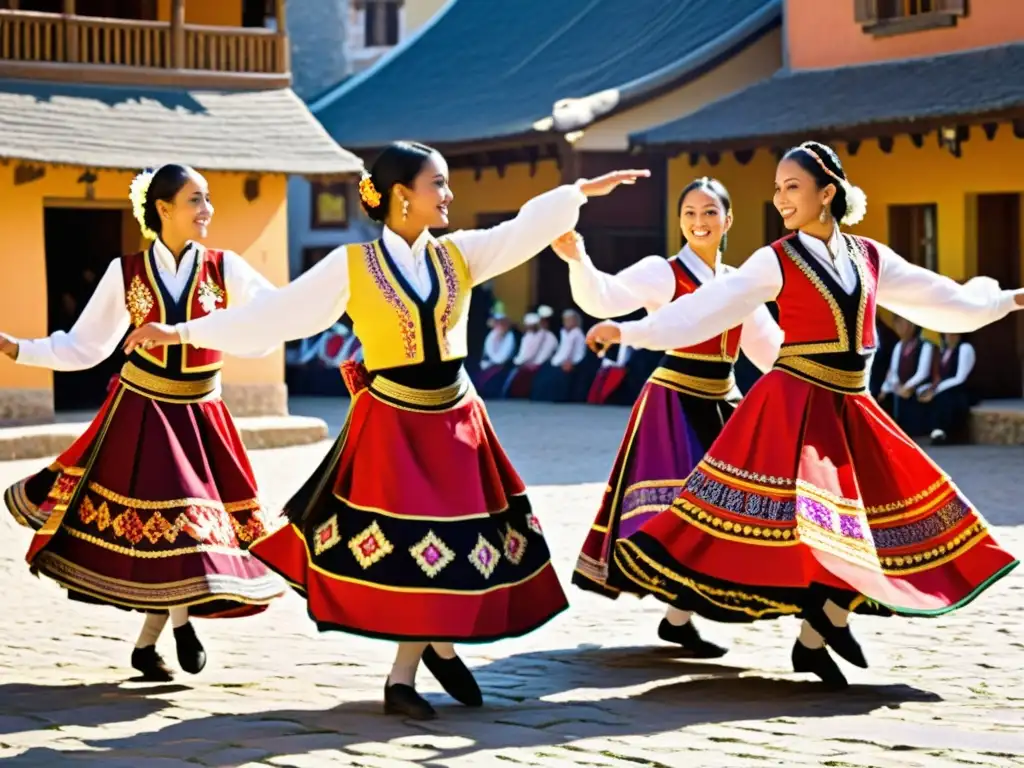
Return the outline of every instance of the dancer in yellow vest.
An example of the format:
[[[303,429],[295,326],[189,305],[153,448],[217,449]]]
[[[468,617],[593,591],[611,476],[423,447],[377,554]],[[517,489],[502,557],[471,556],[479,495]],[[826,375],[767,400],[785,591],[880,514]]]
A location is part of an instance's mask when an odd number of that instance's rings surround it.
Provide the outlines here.
[[[317,334],[347,311],[365,350],[365,368],[349,365],[343,371],[353,397],[348,419],[332,451],[286,507],[289,524],[256,543],[251,551],[290,582],[308,601],[309,613],[321,628],[399,641],[398,654],[385,688],[385,711],[425,720],[436,715],[431,705],[414,690],[415,673],[421,657],[451,696],[469,706],[483,701],[475,679],[455,653],[452,642],[485,642],[524,634],[547,622],[567,605],[536,516],[532,513],[524,485],[497,441],[484,408],[462,367],[467,353],[466,325],[472,287],[524,263],[574,226],[585,200],[647,175],[647,171],[622,171],[556,188],[526,203],[515,219],[486,230],[458,231],[435,240],[428,229],[447,227],[451,194],[446,160],[429,146],[402,142],[387,147],[360,185],[361,200],[369,216],[385,225],[380,240],[339,248],[294,282],[241,310],[175,326],[150,325],[130,335],[125,345],[188,343],[235,352]]]

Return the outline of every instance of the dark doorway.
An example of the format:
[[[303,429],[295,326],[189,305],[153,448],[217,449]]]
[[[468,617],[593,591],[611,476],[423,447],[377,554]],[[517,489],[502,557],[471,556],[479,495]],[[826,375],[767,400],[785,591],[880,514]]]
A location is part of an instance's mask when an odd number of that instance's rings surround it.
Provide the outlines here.
[[[1020,218],[1021,202],[1019,194],[984,194],[977,197],[977,230],[978,274],[995,278],[1003,288],[1017,288],[1021,283],[1020,258]],[[972,383],[980,398],[1019,398],[1022,394],[1022,362],[1020,346],[1019,313],[1011,313],[1009,316],[972,334],[971,339],[977,353],[977,363]]]
[[[92,296],[110,261],[122,255],[123,232],[125,211],[118,209],[65,208],[47,207],[44,214],[48,315],[48,333],[71,328]],[[71,372],[54,372],[54,408],[59,411],[93,409],[99,406],[105,398],[108,384],[113,374],[118,372],[125,359],[119,347],[108,359],[90,370]]]

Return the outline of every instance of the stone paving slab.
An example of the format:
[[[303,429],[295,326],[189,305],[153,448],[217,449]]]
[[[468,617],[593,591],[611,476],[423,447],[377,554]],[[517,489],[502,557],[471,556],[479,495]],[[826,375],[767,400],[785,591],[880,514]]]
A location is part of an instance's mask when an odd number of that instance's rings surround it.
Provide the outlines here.
[[[382,716],[380,698],[393,647],[388,643],[314,631],[300,599],[290,594],[261,616],[229,621],[196,621],[211,660],[203,674],[160,685],[132,684],[128,660],[139,617],[125,612],[70,603],[53,583],[30,576],[22,559],[29,534],[0,515],[0,612],[6,620],[0,651],[0,758],[5,766],[175,766],[384,767],[556,766],[728,768],[781,765],[868,768],[1024,765],[1024,576],[1014,573],[977,602],[946,618],[909,620],[856,617],[856,628],[873,666],[870,670],[845,669],[854,685],[846,693],[830,694],[788,668],[796,621],[784,620],[751,626],[703,625],[704,634],[731,647],[730,655],[712,664],[683,661],[655,637],[660,604],[628,598],[613,602],[569,588],[572,608],[531,636],[488,645],[459,647],[485,688],[485,707],[469,711],[448,700],[429,676],[421,673],[420,686],[442,714],[438,720],[420,724]],[[499,403],[488,407],[508,452],[531,486],[531,497],[555,551],[556,567],[566,582],[597,503],[627,415],[622,409]],[[1024,517],[1017,482],[1024,465],[1024,447],[941,448],[932,452],[995,526],[1010,550],[1024,552]],[[266,501],[279,505],[300,485],[329,445],[322,443],[252,454]],[[0,463],[0,487],[33,471],[46,461]],[[324,402],[305,415],[326,419],[335,432],[344,412]],[[166,659],[174,660],[173,642],[168,632],[160,643]]]

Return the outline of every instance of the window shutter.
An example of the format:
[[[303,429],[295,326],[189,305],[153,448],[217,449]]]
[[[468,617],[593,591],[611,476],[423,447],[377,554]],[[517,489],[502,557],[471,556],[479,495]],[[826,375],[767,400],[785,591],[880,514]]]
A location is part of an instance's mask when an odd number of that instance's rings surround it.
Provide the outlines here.
[[[871,24],[878,21],[878,17],[877,0],[854,0],[854,7],[855,21],[859,24]]]
[[[934,4],[936,12],[957,16],[967,16],[967,0],[934,0]]]

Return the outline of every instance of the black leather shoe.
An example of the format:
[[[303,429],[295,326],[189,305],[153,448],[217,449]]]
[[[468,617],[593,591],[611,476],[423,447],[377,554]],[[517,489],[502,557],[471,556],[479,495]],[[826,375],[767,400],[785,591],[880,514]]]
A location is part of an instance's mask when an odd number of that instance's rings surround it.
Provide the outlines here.
[[[798,641],[795,643],[792,653],[792,663],[794,671],[800,673],[810,673],[815,675],[824,683],[831,688],[840,689],[848,687],[848,682],[836,663],[831,657],[826,648],[811,649]]]
[[[680,626],[672,625],[667,619],[663,618],[658,629],[658,637],[667,642],[676,644],[688,651],[691,658],[706,659],[720,658],[727,653],[727,649],[705,640],[700,635],[698,631],[691,620]]]
[[[855,666],[862,668],[868,668],[868,664],[859,643],[854,637],[849,627],[838,627],[834,625],[825,613],[823,608],[818,608],[805,610],[804,617],[815,631],[821,635],[827,645],[840,656]]]
[[[205,667],[207,659],[204,649],[196,634],[191,622],[189,622],[173,630],[176,644],[177,656],[180,665],[183,670],[191,674],[197,674]]]
[[[169,682],[173,680],[173,674],[156,650],[154,645],[141,648],[135,648],[132,653],[131,664],[134,669],[141,673],[142,680],[146,682]]]
[[[430,720],[435,718],[437,714],[433,707],[410,686],[402,684],[386,684],[384,695],[384,714],[389,715],[399,715],[417,720]]]
[[[422,661],[430,672],[452,698],[464,705],[470,707],[480,707],[483,703],[482,693],[470,670],[458,656],[451,659],[444,659],[438,655],[432,646],[428,645],[422,656]]]

